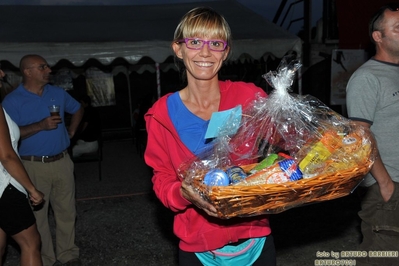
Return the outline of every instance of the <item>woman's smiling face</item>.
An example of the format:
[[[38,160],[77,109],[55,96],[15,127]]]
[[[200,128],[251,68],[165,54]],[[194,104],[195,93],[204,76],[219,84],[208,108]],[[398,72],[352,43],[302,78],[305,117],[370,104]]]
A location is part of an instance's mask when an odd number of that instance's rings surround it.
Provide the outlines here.
[[[223,63],[227,58],[231,49],[231,30],[226,20],[219,14],[213,10],[205,7],[198,7],[184,15],[176,29],[174,35],[174,40],[171,44],[177,58],[182,60],[186,69],[187,78],[193,78],[197,80],[211,80],[218,77],[217,74]]]
[[[198,80],[210,80],[217,77],[218,72],[222,66],[223,62],[227,57],[230,48],[226,46],[226,49],[222,51],[214,51],[209,48],[209,43],[205,43],[202,48],[198,49],[199,50],[187,48],[186,44],[184,43],[173,43],[173,48],[177,57],[183,60],[185,66],[187,71],[187,75],[192,77]],[[216,38],[208,38],[196,36],[193,38],[200,39],[205,41],[214,40],[219,40]]]

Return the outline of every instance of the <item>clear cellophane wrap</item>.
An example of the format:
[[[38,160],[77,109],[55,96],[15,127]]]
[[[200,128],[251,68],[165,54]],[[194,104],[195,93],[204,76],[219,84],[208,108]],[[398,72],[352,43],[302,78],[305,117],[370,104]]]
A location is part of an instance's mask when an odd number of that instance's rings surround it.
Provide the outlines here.
[[[376,157],[376,151],[373,138],[368,129],[340,115],[315,98],[309,95],[303,96],[291,93],[291,87],[297,72],[301,65],[298,60],[285,57],[281,62],[277,70],[269,72],[263,76],[274,89],[267,98],[257,97],[242,113],[241,119],[237,120],[234,115],[218,129],[218,135],[204,151],[194,158],[182,164],[178,172],[203,198],[215,206],[221,218],[242,217],[281,212],[288,209],[313,202],[329,200],[348,195],[361,182],[363,177],[370,169]],[[247,176],[238,182],[225,186],[204,183],[204,175],[214,169],[221,169],[225,171],[232,166],[240,166],[245,172]],[[281,169],[282,161],[290,163],[288,169]],[[234,135],[228,134],[232,127],[239,127]],[[293,171],[299,172],[300,177],[292,178]],[[264,161],[268,161],[265,168]]]

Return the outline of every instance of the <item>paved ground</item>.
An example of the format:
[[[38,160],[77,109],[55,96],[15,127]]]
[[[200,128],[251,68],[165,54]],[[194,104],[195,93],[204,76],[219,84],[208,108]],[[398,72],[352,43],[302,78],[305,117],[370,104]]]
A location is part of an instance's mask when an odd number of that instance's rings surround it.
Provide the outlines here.
[[[77,223],[76,241],[81,250],[81,258],[84,266],[132,265],[145,266],[177,266],[176,257],[177,240],[172,233],[172,213],[161,205],[152,193],[150,177],[150,172],[137,152],[131,140],[124,141],[105,141],[104,146],[104,153],[102,181],[98,181],[97,163],[76,164],[76,185],[78,218]],[[315,265],[318,251],[326,253],[356,250],[356,246],[359,241],[358,221],[357,214],[359,202],[355,194],[347,197],[335,200],[292,209],[282,213],[271,216],[271,222],[277,250],[278,266],[292,266]],[[19,266],[19,252],[10,240],[7,251],[5,266]]]

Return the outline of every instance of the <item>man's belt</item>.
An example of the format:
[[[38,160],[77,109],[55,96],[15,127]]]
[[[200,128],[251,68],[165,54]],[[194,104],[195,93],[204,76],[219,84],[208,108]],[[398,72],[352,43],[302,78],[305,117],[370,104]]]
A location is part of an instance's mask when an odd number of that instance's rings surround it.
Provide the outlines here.
[[[61,159],[65,157],[68,152],[66,151],[68,150],[64,150],[64,151],[56,155],[50,156],[21,156],[19,157],[23,160],[40,162],[45,163],[53,162]]]

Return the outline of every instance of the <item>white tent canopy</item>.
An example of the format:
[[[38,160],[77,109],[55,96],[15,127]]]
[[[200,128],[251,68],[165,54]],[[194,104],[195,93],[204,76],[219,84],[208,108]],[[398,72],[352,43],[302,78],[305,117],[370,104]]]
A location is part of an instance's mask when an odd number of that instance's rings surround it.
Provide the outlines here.
[[[295,52],[300,58],[302,51],[302,43],[300,38],[283,29],[235,1],[231,0],[217,0],[203,2],[178,4],[143,5],[121,6],[42,6],[0,5],[0,60],[10,62],[14,67],[18,67],[20,59],[27,54],[38,54],[44,57],[52,67],[61,60],[67,60],[77,67],[84,66],[90,60],[94,59],[105,65],[112,65],[114,74],[122,72],[126,74],[128,86],[130,115],[132,111],[131,94],[129,74],[133,72],[141,73],[147,70],[157,72],[157,90],[159,98],[161,92],[159,79],[160,71],[169,69],[174,66],[163,62],[174,53],[170,47],[174,31],[182,16],[188,11],[197,6],[208,6],[224,15],[230,26],[233,35],[232,52],[229,61],[233,62],[237,60],[258,59],[272,55],[279,58],[290,52]],[[136,64],[144,57],[150,57],[155,63],[151,65],[144,65]],[[116,58],[123,58],[127,63],[120,66],[114,64]]]
[[[158,63],[164,62],[172,53],[170,46],[174,31],[182,15],[196,6],[209,6],[224,15],[232,30],[233,38],[232,60],[238,60],[244,53],[256,59],[272,54],[280,59],[286,52],[295,51],[300,57],[302,49],[302,44],[299,38],[248,9],[235,1],[229,0],[214,1],[197,3],[135,6],[10,6],[0,6],[0,22],[2,30],[0,32],[0,60],[6,60],[18,67],[20,57],[26,54],[41,54],[52,66],[62,59],[66,59],[76,66],[81,66],[89,59],[94,58],[106,66],[118,57],[123,58],[131,64],[136,64],[143,56],[148,56]]]

